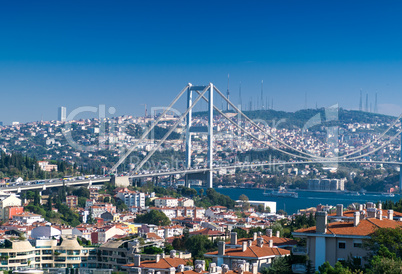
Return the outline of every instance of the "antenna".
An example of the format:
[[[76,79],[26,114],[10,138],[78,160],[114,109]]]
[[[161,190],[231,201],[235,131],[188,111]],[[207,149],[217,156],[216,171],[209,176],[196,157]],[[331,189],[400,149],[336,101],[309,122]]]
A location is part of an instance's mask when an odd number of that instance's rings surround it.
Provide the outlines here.
[[[240,80],[239,87],[239,105],[242,106],[242,102],[241,89],[241,82]]]
[[[359,111],[362,111],[362,89],[360,89],[360,100],[359,107]]]
[[[229,102],[229,100],[230,93],[229,88],[229,73],[228,75],[227,90],[227,98]],[[229,111],[229,103],[228,101],[227,104],[227,111]]]
[[[263,79],[261,82],[261,109],[263,110],[264,109],[264,105],[263,92]]]
[[[374,113],[378,113],[378,109],[377,98],[377,91],[375,94],[375,102],[374,109]]]
[[[147,117],[147,104],[140,104],[143,105],[145,108],[145,114],[144,118]]]
[[[368,93],[366,93],[366,100],[365,111],[368,112]]]

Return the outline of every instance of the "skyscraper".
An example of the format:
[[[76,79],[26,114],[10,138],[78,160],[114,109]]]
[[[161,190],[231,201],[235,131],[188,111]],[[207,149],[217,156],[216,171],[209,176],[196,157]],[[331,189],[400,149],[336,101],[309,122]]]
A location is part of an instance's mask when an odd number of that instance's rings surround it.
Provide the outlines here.
[[[66,120],[66,107],[61,106],[60,108],[59,106],[58,117],[58,121],[65,122]]]

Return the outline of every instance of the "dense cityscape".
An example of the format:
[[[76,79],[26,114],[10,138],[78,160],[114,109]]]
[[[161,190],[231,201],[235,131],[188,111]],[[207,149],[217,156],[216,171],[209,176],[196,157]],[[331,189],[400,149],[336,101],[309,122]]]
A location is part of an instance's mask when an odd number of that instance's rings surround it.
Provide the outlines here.
[[[0,199],[0,274],[286,274],[290,273],[339,274],[402,274],[402,83],[400,75],[402,67],[402,4],[398,2],[377,3],[370,1],[235,1],[57,1],[0,1]]]

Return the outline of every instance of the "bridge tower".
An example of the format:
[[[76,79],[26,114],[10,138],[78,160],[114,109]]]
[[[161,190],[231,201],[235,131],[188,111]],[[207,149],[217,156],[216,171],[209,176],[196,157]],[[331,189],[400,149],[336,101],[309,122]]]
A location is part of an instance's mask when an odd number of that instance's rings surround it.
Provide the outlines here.
[[[208,133],[208,147],[207,164],[208,168],[206,181],[209,188],[213,188],[213,112],[214,106],[213,97],[214,87],[212,83],[209,84],[209,86],[194,86],[189,83],[187,90],[187,109],[190,109],[187,115],[186,124],[186,164],[187,169],[191,168],[191,156],[192,152],[191,141],[191,133]],[[190,108],[192,104],[192,100],[193,90],[198,92],[204,90],[208,87],[208,125],[205,127],[200,126],[196,127],[192,127],[192,110]],[[189,186],[188,177],[186,175],[186,185]]]

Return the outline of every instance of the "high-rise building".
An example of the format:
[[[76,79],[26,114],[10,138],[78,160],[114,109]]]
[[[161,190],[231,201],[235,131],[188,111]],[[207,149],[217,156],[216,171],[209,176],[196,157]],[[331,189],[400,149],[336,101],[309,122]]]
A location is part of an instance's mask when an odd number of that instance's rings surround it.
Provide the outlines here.
[[[65,122],[66,120],[66,107],[60,106],[62,107],[59,107],[58,117],[58,121]]]

